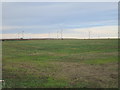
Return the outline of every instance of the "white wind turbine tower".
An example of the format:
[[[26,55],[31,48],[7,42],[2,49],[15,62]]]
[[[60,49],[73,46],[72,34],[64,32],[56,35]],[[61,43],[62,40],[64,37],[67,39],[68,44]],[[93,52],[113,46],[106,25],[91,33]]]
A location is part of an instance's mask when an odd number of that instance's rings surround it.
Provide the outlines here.
[[[61,40],[63,40],[63,30],[61,26],[59,24],[60,30]]]
[[[18,40],[20,38],[19,35],[20,33],[18,31]]]
[[[118,38],[119,40],[119,36],[120,32],[118,30]]]
[[[57,39],[59,39],[59,31],[57,31]]]
[[[90,39],[91,35],[91,33],[92,32],[88,31],[88,39]]]
[[[51,37],[50,33],[51,34],[49,31],[48,35],[48,39],[52,38]]]
[[[63,30],[61,28],[61,40],[63,40]]]
[[[22,39],[24,39],[24,31],[22,31]]]

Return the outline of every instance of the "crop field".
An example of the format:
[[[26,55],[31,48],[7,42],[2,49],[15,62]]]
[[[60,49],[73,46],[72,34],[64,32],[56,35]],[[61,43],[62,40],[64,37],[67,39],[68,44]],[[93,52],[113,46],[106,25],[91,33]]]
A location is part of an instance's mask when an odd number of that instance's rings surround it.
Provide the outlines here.
[[[117,88],[118,86],[118,40],[116,39],[107,39],[105,40],[36,40],[6,41],[3,42],[2,50],[3,60],[2,58],[3,68],[3,78],[5,81],[5,85],[2,87],[9,88]]]

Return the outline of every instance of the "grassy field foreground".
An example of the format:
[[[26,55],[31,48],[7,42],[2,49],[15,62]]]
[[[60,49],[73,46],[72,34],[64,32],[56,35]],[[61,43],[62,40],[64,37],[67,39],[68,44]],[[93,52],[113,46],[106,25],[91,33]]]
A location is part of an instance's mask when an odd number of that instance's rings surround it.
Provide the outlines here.
[[[26,40],[24,41],[4,41],[3,44],[3,53],[2,51],[3,57],[3,78],[5,81],[5,86],[3,87],[9,88],[13,87],[14,88],[28,88],[26,87],[32,88],[36,87],[37,88],[56,88],[54,87],[63,88],[76,88],[74,87],[81,88],[117,88],[118,86],[118,40]]]

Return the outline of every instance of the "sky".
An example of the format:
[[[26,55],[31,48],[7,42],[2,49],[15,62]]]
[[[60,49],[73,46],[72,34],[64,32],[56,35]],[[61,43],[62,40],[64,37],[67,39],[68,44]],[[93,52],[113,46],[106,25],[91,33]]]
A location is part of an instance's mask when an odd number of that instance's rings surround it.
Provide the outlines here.
[[[2,24],[3,28],[0,27],[2,31],[3,38],[22,38],[24,33],[24,38],[57,38],[57,32],[59,38],[61,37],[60,33],[63,32],[63,38],[89,38],[89,34],[91,38],[114,38],[118,36],[118,27],[117,29],[118,23],[118,3],[116,2],[68,2],[4,2],[2,5]],[[22,34],[23,30],[25,32]]]

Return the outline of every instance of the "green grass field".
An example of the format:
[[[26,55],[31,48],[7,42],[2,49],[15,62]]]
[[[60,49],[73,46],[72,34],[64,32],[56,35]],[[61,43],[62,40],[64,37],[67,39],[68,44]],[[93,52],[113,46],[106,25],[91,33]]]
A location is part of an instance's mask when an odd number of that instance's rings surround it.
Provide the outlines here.
[[[107,40],[35,40],[13,41],[4,41],[3,44],[2,52],[3,56],[3,78],[5,81],[5,88],[57,88],[88,88],[117,88],[118,86],[118,39],[110,40],[105,39]]]

